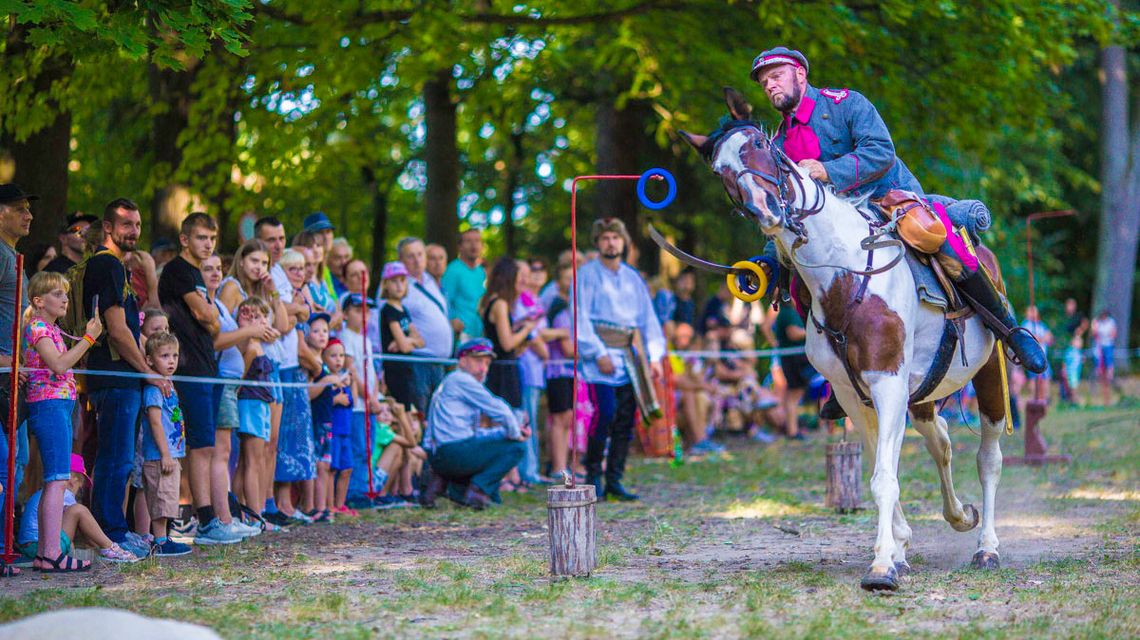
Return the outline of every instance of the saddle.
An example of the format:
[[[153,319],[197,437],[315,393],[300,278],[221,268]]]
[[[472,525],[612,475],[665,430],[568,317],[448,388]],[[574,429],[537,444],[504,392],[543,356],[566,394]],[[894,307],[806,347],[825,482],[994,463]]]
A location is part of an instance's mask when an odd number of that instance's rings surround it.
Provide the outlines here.
[[[942,310],[945,320],[940,342],[922,383],[910,395],[908,403],[920,402],[937,388],[951,366],[953,354],[964,335],[965,320],[973,314],[973,309],[961,299],[951,281],[933,255],[945,240],[947,233],[959,233],[971,248],[977,244],[976,233],[989,227],[989,211],[978,201],[956,201],[939,195],[937,201],[945,205],[952,228],[948,229],[934,213],[912,193],[893,191],[884,199],[873,203],[873,209],[887,224],[896,223],[894,232],[901,236],[905,249],[905,258],[914,278],[919,301]],[[846,328],[828,327],[811,315],[810,319],[818,332],[825,335],[841,362],[854,389],[864,405],[871,406],[871,400],[864,390],[849,359],[846,340]],[[781,288],[790,292],[797,301],[797,310],[807,323],[810,309],[810,293],[804,288],[781,282]],[[866,278],[851,304],[861,303],[868,282]],[[963,365],[967,365],[964,348],[962,354]]]

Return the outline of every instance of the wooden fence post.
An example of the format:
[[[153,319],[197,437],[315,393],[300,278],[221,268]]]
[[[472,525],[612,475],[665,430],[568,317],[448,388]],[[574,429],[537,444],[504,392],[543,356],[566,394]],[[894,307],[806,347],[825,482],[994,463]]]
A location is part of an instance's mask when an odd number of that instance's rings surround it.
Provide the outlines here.
[[[827,483],[826,488],[825,506],[833,508],[839,513],[849,513],[859,508],[861,503],[861,492],[862,464],[861,459],[862,443],[849,441],[827,444],[826,455]]]

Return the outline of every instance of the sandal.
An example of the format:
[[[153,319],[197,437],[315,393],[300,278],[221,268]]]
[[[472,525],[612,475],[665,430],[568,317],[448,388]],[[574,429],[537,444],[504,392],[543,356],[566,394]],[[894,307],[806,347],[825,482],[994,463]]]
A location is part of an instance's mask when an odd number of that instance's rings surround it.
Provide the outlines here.
[[[51,568],[33,567],[33,570],[43,573],[62,573],[85,572],[91,569],[91,563],[79,560],[62,552],[54,561],[44,556],[35,555],[35,559],[49,564]]]
[[[7,577],[15,577],[21,575],[22,571],[16,567],[0,561],[0,578]]]

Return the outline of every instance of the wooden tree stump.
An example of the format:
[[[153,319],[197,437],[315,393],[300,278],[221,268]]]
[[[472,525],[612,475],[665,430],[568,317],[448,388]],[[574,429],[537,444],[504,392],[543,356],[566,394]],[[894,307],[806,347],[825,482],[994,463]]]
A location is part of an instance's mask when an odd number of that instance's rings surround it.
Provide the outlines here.
[[[827,483],[826,488],[825,506],[833,508],[839,513],[850,513],[859,508],[861,503],[861,489],[862,465],[861,458],[862,444],[858,442],[840,442],[827,444],[826,455]]]
[[[573,487],[555,486],[548,489],[548,513],[550,556],[550,571],[553,576],[589,576],[596,566],[596,539],[595,514],[596,494],[594,485],[578,485]]]

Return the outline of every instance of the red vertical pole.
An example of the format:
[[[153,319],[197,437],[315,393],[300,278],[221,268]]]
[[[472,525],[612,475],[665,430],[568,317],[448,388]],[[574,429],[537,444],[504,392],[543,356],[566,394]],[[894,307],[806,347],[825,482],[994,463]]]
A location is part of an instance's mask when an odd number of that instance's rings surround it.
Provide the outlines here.
[[[24,256],[18,253],[15,267],[16,271],[15,310],[12,331],[12,351],[10,381],[10,393],[7,424],[8,434],[7,484],[4,488],[4,504],[5,534],[3,559],[5,563],[12,563],[17,557],[14,548],[14,509],[16,453],[17,411],[19,376],[21,316],[20,302],[22,298],[22,274],[24,266]]]
[[[367,464],[368,470],[369,498],[375,498],[378,494],[374,486],[373,458],[374,450],[374,443],[372,430],[368,378],[369,367],[374,367],[374,362],[368,348],[368,327],[369,309],[367,299],[368,276],[367,271],[363,277],[361,293],[363,314],[362,337],[365,364],[363,376],[363,382],[365,417],[365,424],[368,454]]]
[[[574,349],[573,391],[574,407],[574,417],[571,428],[571,441],[574,445],[571,449],[571,478],[573,478],[573,471],[577,461],[577,392],[579,352],[578,337],[577,308],[578,310],[577,265],[578,249],[576,231],[576,189],[579,180],[639,180],[641,175],[589,175],[576,177],[572,180],[571,197],[572,290],[572,303],[571,307],[572,321],[572,330]]]

